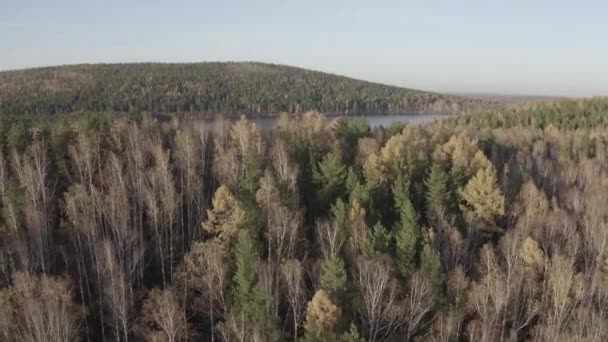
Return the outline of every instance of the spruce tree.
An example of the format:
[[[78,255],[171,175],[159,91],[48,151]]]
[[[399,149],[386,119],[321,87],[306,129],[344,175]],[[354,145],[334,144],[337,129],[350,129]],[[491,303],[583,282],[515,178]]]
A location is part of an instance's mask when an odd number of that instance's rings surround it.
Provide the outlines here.
[[[425,182],[427,189],[426,195],[427,213],[430,220],[436,220],[440,219],[447,214],[452,196],[449,186],[449,176],[439,164],[433,164],[431,168],[428,176]]]
[[[271,340],[277,340],[280,336],[280,332],[273,317],[269,313],[269,299],[260,284],[256,284],[254,265],[258,257],[256,244],[250,233],[245,230],[241,230],[238,235],[237,242],[235,248],[235,273],[233,277],[234,286],[233,297],[233,309],[238,317],[242,317],[244,324],[248,324],[262,332]]]
[[[399,175],[393,187],[396,208],[399,213],[399,219],[395,231],[395,251],[396,261],[395,265],[397,273],[405,280],[415,269],[416,261],[416,254],[420,238],[420,230],[417,222],[418,218],[417,214],[410,199],[409,192],[409,181],[404,177]]]
[[[371,256],[375,254],[382,254],[388,252],[391,244],[392,238],[392,234],[378,221],[373,227],[370,235],[363,249],[363,253],[367,256]]]
[[[252,308],[250,307],[254,285],[254,275],[255,275],[253,267],[257,257],[257,251],[253,240],[248,231],[242,229],[238,234],[237,241],[235,248],[235,272],[233,278],[234,285],[233,298],[233,305],[236,310],[246,313],[251,313]]]
[[[434,288],[437,294],[439,294],[445,278],[445,276],[441,262],[439,253],[432,248],[429,244],[425,244],[422,250],[420,257],[420,273],[424,276],[430,281]]]
[[[339,197],[333,205],[332,203],[330,210],[333,223],[337,226],[338,232],[337,231],[338,244],[342,244],[347,240],[348,236],[349,221],[348,208],[346,203]]]
[[[347,288],[347,276],[344,262],[341,257],[333,256],[324,260],[321,267],[320,284],[320,288],[328,292],[331,296],[334,302],[341,304],[345,296]]]
[[[338,197],[344,194],[345,186],[345,182],[347,174],[346,168],[341,159],[340,151],[335,150],[326,154],[313,170],[313,181],[318,185],[317,198],[321,207],[325,207],[334,201]]]

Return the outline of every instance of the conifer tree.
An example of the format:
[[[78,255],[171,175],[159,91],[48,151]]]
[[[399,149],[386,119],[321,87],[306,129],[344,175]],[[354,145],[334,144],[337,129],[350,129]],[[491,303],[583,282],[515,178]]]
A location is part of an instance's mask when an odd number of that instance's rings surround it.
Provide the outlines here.
[[[263,174],[263,156],[258,152],[254,146],[249,146],[246,151],[243,157],[243,167],[244,171],[242,184],[244,193],[240,195],[245,198],[250,199],[254,196],[257,191],[259,187],[259,181]]]
[[[233,302],[234,308],[238,311],[248,311],[252,308],[249,307],[255,283],[254,264],[257,258],[257,252],[252,238],[247,230],[243,230],[238,233],[237,241],[235,247],[235,272],[233,278],[234,285],[233,298]]]
[[[313,170],[313,180],[318,186],[317,197],[320,202],[321,207],[325,207],[334,201],[338,197],[342,195],[345,189],[345,182],[347,174],[347,171],[341,159],[340,152],[335,150],[326,154]]]
[[[321,267],[320,284],[320,288],[326,291],[334,300],[336,302],[340,304],[344,298],[347,288],[347,276],[344,261],[339,256],[334,256],[324,260]]]
[[[393,237],[391,233],[384,226],[381,222],[377,222],[373,227],[370,235],[368,239],[364,248],[363,253],[368,256],[371,256],[375,254],[379,254],[388,253]]]
[[[351,323],[348,331],[343,333],[339,340],[341,342],[363,342],[366,340],[362,337],[361,337],[359,333],[355,324]]]
[[[441,290],[445,276],[441,262],[439,253],[432,248],[429,244],[425,244],[422,250],[420,257],[420,273],[430,281],[437,294],[439,294]]]
[[[235,248],[235,273],[233,277],[234,286],[233,299],[233,308],[235,316],[242,318],[244,324],[250,324],[251,328],[260,332],[272,340],[278,337],[280,334],[273,317],[270,316],[268,308],[269,304],[269,299],[260,284],[256,283],[254,265],[258,258],[257,250],[255,242],[248,231],[242,229],[238,235],[237,242]]]
[[[417,214],[409,197],[409,181],[401,175],[399,175],[393,187],[396,208],[399,213],[399,220],[395,232],[395,239],[396,269],[398,274],[405,279],[415,270],[416,260],[416,254],[420,238],[420,230],[417,222],[418,220]]]
[[[443,170],[441,166],[437,164],[433,164],[431,168],[428,176],[425,182],[427,189],[426,195],[427,213],[430,220],[441,220],[448,212],[450,199],[452,195],[449,186],[449,175]]]
[[[348,237],[348,233],[349,217],[348,209],[346,203],[342,199],[338,198],[334,204],[332,204],[330,210],[332,219],[337,228],[337,233],[340,244],[346,241]]]

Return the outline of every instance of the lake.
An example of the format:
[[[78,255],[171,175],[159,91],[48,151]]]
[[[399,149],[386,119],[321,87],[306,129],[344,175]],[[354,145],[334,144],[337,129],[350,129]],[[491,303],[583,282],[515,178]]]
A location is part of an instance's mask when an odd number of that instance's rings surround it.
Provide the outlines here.
[[[349,119],[360,119],[362,118],[367,120],[370,127],[372,128],[381,126],[388,127],[392,124],[398,122],[406,122],[413,125],[417,125],[443,120],[449,117],[449,115],[443,114],[427,114],[406,113],[402,114],[371,115],[365,116],[343,116]],[[258,118],[252,118],[248,119],[261,127],[269,129],[277,127],[278,117],[260,117]],[[341,116],[329,115],[326,118],[330,121]],[[229,119],[229,121],[235,122],[238,119]]]

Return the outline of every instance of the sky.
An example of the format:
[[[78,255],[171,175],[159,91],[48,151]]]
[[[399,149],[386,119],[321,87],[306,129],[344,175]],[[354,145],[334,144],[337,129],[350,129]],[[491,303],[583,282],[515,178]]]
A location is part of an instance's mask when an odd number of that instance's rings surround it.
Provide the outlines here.
[[[530,94],[569,96],[608,95],[608,2],[587,0],[421,0],[417,1],[349,0],[256,0],[183,0],[165,1],[153,0],[55,1],[0,0],[0,70],[80,63],[254,61],[291,65],[399,86],[443,92]]]

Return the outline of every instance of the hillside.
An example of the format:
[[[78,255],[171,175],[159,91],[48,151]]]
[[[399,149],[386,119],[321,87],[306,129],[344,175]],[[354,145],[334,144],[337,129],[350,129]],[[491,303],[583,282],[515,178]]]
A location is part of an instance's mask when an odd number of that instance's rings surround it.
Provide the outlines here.
[[[241,63],[230,62],[224,63],[166,64],[108,64],[64,66],[0,72],[0,115],[51,114],[83,111],[148,112],[192,112],[266,115],[281,112],[301,112],[313,110],[329,113],[357,113],[430,112],[453,113],[472,110],[488,105],[490,101],[464,98],[378,84],[325,73],[286,66],[247,62]]]

